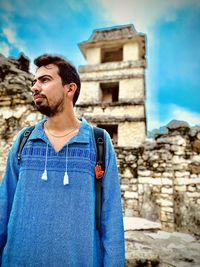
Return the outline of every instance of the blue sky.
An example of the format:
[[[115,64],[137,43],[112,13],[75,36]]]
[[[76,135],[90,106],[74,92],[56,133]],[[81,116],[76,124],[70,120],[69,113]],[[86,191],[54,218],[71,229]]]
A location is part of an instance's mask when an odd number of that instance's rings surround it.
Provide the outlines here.
[[[144,32],[147,36],[147,56],[146,87],[147,97],[146,106],[148,130],[161,127],[165,125],[170,121],[174,119],[187,121],[191,125],[200,124],[200,31],[200,0],[125,0],[121,1],[117,0],[85,0],[81,1],[75,0],[61,0],[57,1],[51,0],[47,1],[31,0],[0,0],[0,53],[6,56],[12,56],[17,57],[20,52],[24,52],[31,60],[43,53],[54,53],[63,55],[73,62],[77,67],[86,63],[78,47],[78,43],[87,40],[95,29],[126,24],[133,24],[138,32]]]

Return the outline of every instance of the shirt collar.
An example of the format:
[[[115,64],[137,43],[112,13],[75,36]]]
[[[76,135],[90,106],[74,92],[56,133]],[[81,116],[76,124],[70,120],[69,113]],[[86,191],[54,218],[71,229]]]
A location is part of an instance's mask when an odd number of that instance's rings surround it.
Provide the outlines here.
[[[75,143],[89,143],[90,133],[90,127],[91,127],[88,123],[84,118],[81,118],[81,124],[80,128],[78,132],[74,137],[69,140],[68,144]],[[43,119],[35,125],[35,127],[31,134],[29,138],[29,140],[41,139],[46,142],[48,142],[48,139],[44,131],[43,126],[46,120],[47,119]]]

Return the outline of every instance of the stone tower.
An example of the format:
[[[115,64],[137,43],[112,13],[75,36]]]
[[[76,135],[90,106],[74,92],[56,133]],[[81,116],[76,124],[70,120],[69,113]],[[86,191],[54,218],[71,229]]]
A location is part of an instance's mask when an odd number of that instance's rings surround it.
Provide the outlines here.
[[[115,145],[125,147],[139,147],[145,139],[146,133],[145,95],[145,70],[146,66],[145,51],[145,35],[137,32],[132,24],[97,30],[95,30],[89,40],[78,44],[88,64],[79,68],[82,85],[79,101],[77,104],[77,112],[93,124],[106,129],[110,134]]]

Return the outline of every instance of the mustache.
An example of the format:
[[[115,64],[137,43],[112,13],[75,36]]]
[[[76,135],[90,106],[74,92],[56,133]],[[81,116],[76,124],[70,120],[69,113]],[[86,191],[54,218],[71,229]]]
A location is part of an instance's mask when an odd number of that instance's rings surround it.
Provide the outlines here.
[[[33,97],[38,96],[43,98],[47,98],[46,97],[44,94],[35,92],[36,93],[32,93],[32,95]]]

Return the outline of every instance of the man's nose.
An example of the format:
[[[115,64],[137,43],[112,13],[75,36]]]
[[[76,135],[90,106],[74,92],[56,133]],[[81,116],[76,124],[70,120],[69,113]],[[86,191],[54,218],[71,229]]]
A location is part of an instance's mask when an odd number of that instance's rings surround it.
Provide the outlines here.
[[[38,92],[42,91],[41,90],[41,85],[39,81],[37,81],[32,85],[31,90],[33,93]]]

